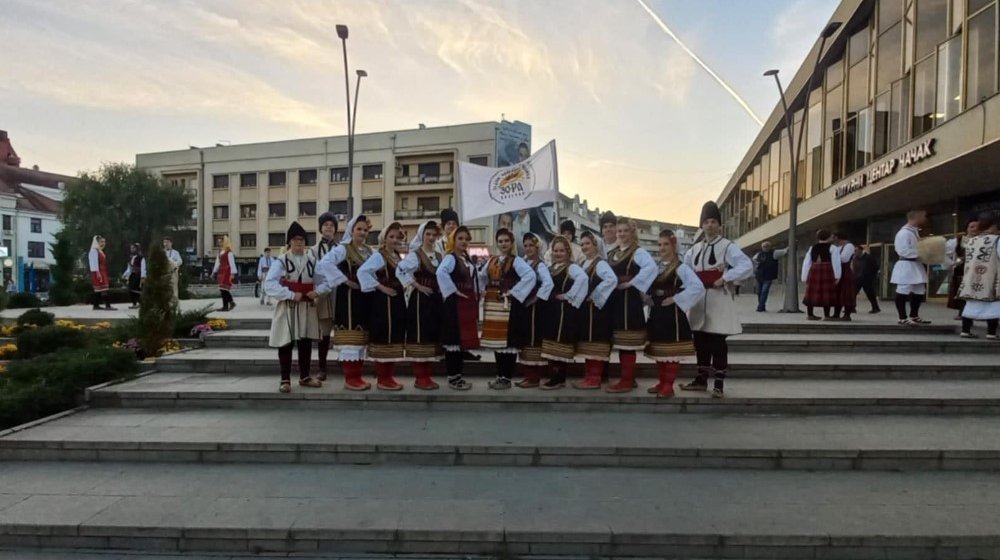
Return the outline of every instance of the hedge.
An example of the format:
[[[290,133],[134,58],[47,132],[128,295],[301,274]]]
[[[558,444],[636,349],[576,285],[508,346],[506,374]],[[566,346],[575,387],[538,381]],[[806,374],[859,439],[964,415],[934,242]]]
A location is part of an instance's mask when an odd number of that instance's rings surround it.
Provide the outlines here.
[[[41,300],[33,293],[29,292],[16,292],[18,293],[11,294],[7,302],[7,308],[13,309],[26,308],[36,308],[41,306],[42,304]]]
[[[45,354],[52,353],[64,348],[85,348],[90,342],[90,333],[77,329],[55,325],[51,325],[32,329],[25,329],[17,335],[17,359],[28,359]]]
[[[22,313],[17,319],[17,324],[22,326],[25,325],[34,325],[38,327],[53,325],[55,319],[53,314],[36,308]]]

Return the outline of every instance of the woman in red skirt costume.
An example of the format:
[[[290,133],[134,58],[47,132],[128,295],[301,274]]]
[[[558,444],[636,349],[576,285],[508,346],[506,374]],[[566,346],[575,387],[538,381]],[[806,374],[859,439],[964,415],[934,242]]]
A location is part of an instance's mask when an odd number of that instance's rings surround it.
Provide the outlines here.
[[[228,311],[234,308],[236,305],[231,294],[231,290],[237,270],[234,256],[232,250],[231,243],[228,236],[224,236],[218,255],[214,265],[212,275],[217,278],[219,288],[223,304],[221,311]]]
[[[567,237],[557,236],[552,240],[551,251],[552,262],[550,270],[554,286],[546,311],[545,330],[542,345],[542,357],[548,360],[555,370],[554,375],[539,387],[543,390],[559,389],[565,386],[568,365],[575,362],[575,345],[577,338],[579,309],[587,295],[589,285],[587,275],[580,266],[572,262],[572,245]]]
[[[94,294],[93,310],[101,310],[100,303],[104,302],[106,310],[115,310],[115,308],[111,307],[109,293],[109,285],[110,279],[108,273],[106,256],[103,250],[106,244],[105,239],[99,235],[95,235],[92,240],[92,244],[88,256],[88,261]]]
[[[404,289],[395,272],[401,259],[399,250],[403,245],[405,235],[400,224],[394,221],[379,234],[380,249],[372,254],[358,270],[359,283],[363,292],[371,295],[370,306],[368,358],[375,363],[376,369],[377,388],[386,391],[399,391],[403,386],[394,379],[394,368],[396,363],[404,360],[406,315]]]
[[[837,284],[841,276],[841,262],[838,248],[832,244],[832,236],[830,230],[822,229],[817,232],[817,243],[810,248],[804,259],[801,273],[802,281],[806,283],[806,292],[802,303],[807,306],[808,320],[821,320],[814,313],[814,307],[822,307],[825,318],[830,319],[830,308],[838,303],[838,291]]]
[[[608,315],[607,302],[617,286],[618,280],[613,270],[601,256],[597,236],[586,230],[579,239],[584,262],[582,267],[588,278],[588,295],[580,310],[579,318],[578,339],[576,345],[576,357],[585,359],[585,376],[583,380],[573,383],[574,388],[584,390],[596,390],[601,388],[604,368],[610,359],[611,345],[611,329]]]
[[[435,273],[443,300],[441,328],[441,342],[445,352],[446,368],[449,388],[456,390],[469,390],[473,386],[463,378],[463,352],[479,348],[478,325],[479,292],[478,285],[478,274],[468,255],[468,248],[472,235],[466,226],[459,226],[453,233],[454,245],[445,257]]]
[[[634,376],[637,350],[643,350],[646,345],[646,322],[644,308],[644,296],[657,272],[657,266],[647,251],[639,247],[635,223],[626,218],[620,218],[617,225],[618,244],[608,255],[608,261],[619,280],[616,291],[611,295],[609,303],[613,348],[618,350],[621,370],[621,380],[606,387],[606,392],[630,392],[635,386]]]
[[[516,384],[521,388],[534,388],[539,386],[543,369],[549,364],[541,355],[543,331],[546,305],[553,288],[553,282],[547,266],[542,259],[543,243],[539,235],[529,232],[522,237],[522,245],[524,249],[524,259],[537,276],[530,294],[523,303],[515,299],[511,304],[510,318],[508,332],[508,347],[519,350],[518,358],[522,367],[524,378]]]
[[[415,378],[414,388],[424,390],[434,390],[440,386],[432,380],[432,365],[441,360],[443,352],[440,343],[441,301],[436,272],[444,256],[436,250],[436,242],[441,230],[433,220],[421,225],[410,244],[408,253],[396,267],[396,275],[403,289],[412,287],[406,310],[406,340],[405,353],[407,360],[411,362]]]
[[[680,357],[694,355],[693,335],[687,315],[688,311],[704,297],[705,287],[693,269],[682,263],[677,251],[677,239],[671,230],[662,230],[659,235],[659,254],[658,273],[648,291],[651,301],[647,330],[648,343],[644,354],[657,363],[659,378],[658,384],[648,389],[648,393],[655,393],[659,399],[674,397],[674,385],[680,366]]]
[[[853,272],[853,262],[856,252],[856,247],[843,232],[833,233],[833,245],[839,250],[841,266],[841,275],[837,284],[838,300],[834,307],[832,317],[836,320],[851,321],[851,315],[856,314],[856,297],[855,278]],[[841,317],[841,310],[844,311]]]
[[[527,262],[515,254],[515,245],[512,232],[503,228],[497,231],[495,236],[497,255],[490,258],[479,270],[479,284],[484,287],[484,320],[481,344],[484,348],[493,349],[498,372],[495,380],[489,383],[489,388],[497,390],[506,390],[512,387],[511,381],[516,365],[518,349],[510,346],[508,342],[511,310],[514,303],[521,304],[527,300],[535,284],[536,278],[535,272]]]

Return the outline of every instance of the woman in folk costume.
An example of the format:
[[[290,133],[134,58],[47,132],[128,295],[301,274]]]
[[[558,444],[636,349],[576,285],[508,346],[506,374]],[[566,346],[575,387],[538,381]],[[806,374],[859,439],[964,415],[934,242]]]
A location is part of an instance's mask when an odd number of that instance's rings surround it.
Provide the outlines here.
[[[440,325],[442,318],[442,305],[436,272],[444,257],[435,247],[440,230],[435,221],[427,221],[419,227],[409,246],[409,252],[396,267],[396,275],[403,289],[412,288],[406,309],[406,337],[405,356],[411,363],[415,378],[414,388],[425,390],[434,390],[440,386],[432,380],[432,364],[441,360],[443,354],[440,342]]]
[[[649,388],[647,392],[657,394],[658,399],[674,397],[674,385],[680,366],[679,358],[694,355],[693,336],[687,315],[688,311],[704,297],[705,290],[704,286],[692,269],[681,261],[677,249],[677,238],[671,230],[662,230],[659,235],[659,254],[658,273],[647,292],[652,300],[647,328],[648,343],[644,354],[657,363],[659,382],[654,386]]]
[[[364,362],[367,356],[369,308],[370,294],[362,292],[358,277],[358,270],[373,253],[366,243],[370,224],[364,214],[355,217],[348,223],[339,245],[330,250],[319,262],[317,269],[323,278],[336,277],[337,272],[347,279],[337,288],[335,296],[334,343],[337,347],[345,378],[345,389],[356,391],[366,391],[371,385],[362,378]]]
[[[969,218],[966,222],[964,234],[960,234],[946,243],[946,259],[951,263],[952,269],[949,281],[947,307],[958,311],[958,318],[961,318],[961,313],[965,305],[965,301],[957,297],[964,275],[967,251],[969,242],[979,234],[978,221],[978,216]]]
[[[507,347],[519,350],[518,358],[523,369],[523,379],[516,384],[521,388],[534,388],[539,386],[543,369],[549,364],[541,355],[546,303],[553,288],[553,282],[547,266],[542,260],[543,242],[538,235],[528,232],[522,236],[522,246],[524,250],[524,260],[532,269],[536,278],[529,294],[523,302],[515,298],[511,304],[507,343]]]
[[[518,349],[509,345],[509,321],[513,302],[524,305],[536,283],[536,275],[531,266],[514,252],[515,246],[513,235],[509,229],[499,229],[495,235],[497,254],[486,261],[479,269],[479,284],[484,287],[484,321],[481,345],[486,348],[493,349],[498,370],[496,379],[488,384],[491,389],[502,390],[510,389],[512,385],[511,380],[516,367]]]
[[[478,325],[479,292],[478,285],[478,274],[468,255],[468,248],[472,235],[466,226],[459,226],[454,232],[454,247],[444,258],[436,272],[436,276],[443,300],[441,323],[441,342],[445,352],[446,369],[449,387],[455,390],[469,390],[473,386],[463,378],[463,352],[479,348]]]
[[[141,246],[137,243],[133,243],[130,247],[130,256],[124,272],[122,278],[127,280],[131,302],[130,309],[138,309],[141,298],[142,286],[147,274],[146,262],[141,252]]]
[[[610,266],[601,256],[601,246],[594,234],[586,230],[581,236],[580,245],[584,260],[582,267],[588,278],[588,294],[579,314],[576,357],[585,359],[585,379],[572,383],[576,389],[589,390],[601,389],[603,370],[610,359],[612,330],[610,325],[607,302],[618,285],[618,278]]]
[[[231,290],[237,270],[231,243],[228,236],[224,236],[219,252],[215,261],[212,274],[213,277],[217,277],[218,284],[223,304],[221,311],[228,311],[234,308],[236,305],[231,294]]]
[[[104,302],[106,310],[116,310],[110,305],[109,288],[110,277],[108,276],[106,256],[104,252],[106,241],[102,236],[94,235],[88,257],[88,261],[94,294],[93,310],[101,310],[100,303]]]
[[[851,315],[856,314],[856,300],[855,277],[853,273],[853,263],[856,252],[856,247],[843,232],[835,232],[833,236],[833,246],[838,249],[841,266],[841,274],[837,283],[837,300],[834,306],[832,316],[833,320],[851,321]]]
[[[328,293],[346,279],[339,274],[327,275],[321,283],[316,283],[317,277],[315,273],[317,262],[315,255],[306,248],[306,232],[300,224],[293,222],[288,229],[286,240],[288,251],[273,261],[264,282],[264,289],[268,296],[276,300],[269,338],[269,346],[278,350],[281,380],[279,386],[279,392],[286,393],[291,391],[290,377],[293,347],[298,350],[299,386],[314,388],[322,387],[322,381],[310,377],[310,367],[312,342],[319,337],[318,317],[314,303],[320,294]]]
[[[646,325],[644,305],[644,295],[656,275],[657,266],[647,251],[639,247],[635,223],[627,218],[619,218],[617,227],[618,245],[608,253],[608,262],[618,278],[617,287],[610,297],[609,308],[612,331],[613,348],[618,350],[621,370],[621,380],[606,387],[607,392],[630,392],[635,386],[634,377],[637,351],[646,348]]]
[[[541,390],[551,390],[565,387],[568,365],[575,362],[579,309],[587,295],[589,287],[587,274],[580,266],[572,262],[572,244],[566,237],[557,236],[553,239],[550,250],[552,261],[549,271],[554,285],[547,308],[541,356],[549,361],[555,371],[551,378],[540,386]]]
[[[995,211],[980,213],[978,220],[979,233],[968,242],[965,270],[958,296],[966,302],[962,312],[962,336],[966,338],[975,338],[971,331],[974,320],[985,320],[987,324],[987,340],[997,340],[1000,323],[1000,228],[1000,218]]]
[[[334,314],[335,294],[331,293],[319,296],[315,303],[319,320],[320,336],[318,346],[318,378],[324,382],[328,375],[327,360],[331,342],[331,335],[334,324]],[[319,237],[316,244],[312,250],[317,261],[321,260],[333,249],[337,246],[336,236],[338,229],[338,222],[336,216],[329,212],[325,212],[318,218],[319,232]]]
[[[397,267],[402,258],[398,250],[403,246],[405,234],[400,223],[394,222],[379,233],[379,250],[373,253],[358,270],[359,283],[363,292],[371,295],[370,305],[368,357],[375,363],[378,390],[397,391],[404,387],[393,377],[396,362],[403,361],[405,349],[406,305],[403,286],[397,277]]]
[[[737,314],[733,285],[753,276],[753,263],[734,242],[721,236],[722,215],[715,202],[709,201],[703,206],[700,223],[704,237],[685,254],[684,263],[692,268],[706,289],[704,297],[689,310],[688,317],[691,325],[698,365],[698,375],[692,382],[681,386],[683,390],[706,391],[708,377],[714,375],[713,397],[721,399],[724,395],[724,381],[728,372],[728,351],[727,336],[742,333],[742,328]]]
[[[814,307],[822,307],[824,319],[831,319],[830,310],[839,300],[839,283],[842,273],[842,263],[838,246],[833,245],[830,230],[821,229],[817,231],[817,243],[810,248],[805,257],[802,265],[801,278],[806,285],[806,291],[803,302],[807,309],[807,319],[812,320],[821,320],[814,313]]]

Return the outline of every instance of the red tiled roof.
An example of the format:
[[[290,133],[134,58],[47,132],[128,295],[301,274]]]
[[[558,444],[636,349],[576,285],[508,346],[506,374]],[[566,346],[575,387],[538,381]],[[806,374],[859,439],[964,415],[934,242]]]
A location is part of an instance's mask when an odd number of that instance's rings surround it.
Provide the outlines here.
[[[59,183],[66,183],[76,179],[72,177],[0,164],[0,194],[17,197],[16,208],[20,210],[57,214],[61,211],[61,202],[50,198],[24,187],[23,184],[27,184],[45,187],[58,188]]]

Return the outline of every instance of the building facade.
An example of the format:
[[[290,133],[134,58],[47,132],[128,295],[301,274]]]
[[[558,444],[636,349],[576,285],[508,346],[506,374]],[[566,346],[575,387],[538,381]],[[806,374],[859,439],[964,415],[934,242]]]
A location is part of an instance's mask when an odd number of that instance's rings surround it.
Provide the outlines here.
[[[842,231],[858,244],[866,243],[882,264],[881,296],[892,296],[887,274],[896,258],[891,244],[909,209],[924,208],[931,212],[931,224],[925,234],[953,236],[963,228],[964,218],[984,209],[1000,209],[1000,97],[998,93],[998,9],[997,0],[843,0],[830,20],[842,24],[819,54],[819,39],[789,84],[786,94],[793,123],[793,144],[798,144],[797,177],[799,257],[804,254],[819,227]],[[788,234],[792,157],[782,106],[779,102],[719,197],[726,233],[751,252],[766,240],[783,247]],[[947,272],[933,267],[929,295],[945,295],[947,288]]]

